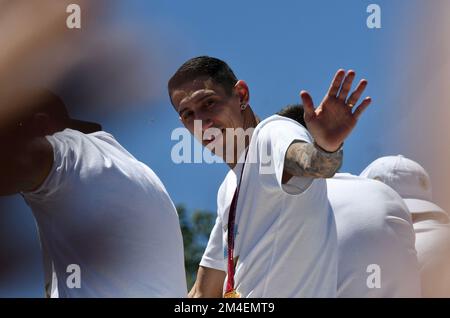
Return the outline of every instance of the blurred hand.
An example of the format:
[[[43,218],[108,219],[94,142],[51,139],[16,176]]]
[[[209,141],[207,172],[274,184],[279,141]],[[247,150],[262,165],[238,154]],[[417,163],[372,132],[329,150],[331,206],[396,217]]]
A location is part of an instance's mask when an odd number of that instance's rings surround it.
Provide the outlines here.
[[[61,97],[67,105],[70,113],[86,115],[96,113],[105,116],[113,116],[121,111],[128,111],[133,107],[148,107],[153,98],[161,93],[156,84],[160,82],[159,78],[160,64],[154,57],[155,46],[151,46],[152,40],[144,36],[137,20],[125,25],[117,21],[116,17],[119,0],[0,0],[0,41],[2,46],[0,51],[0,133],[3,126],[14,122],[19,113],[28,111],[15,102],[28,87],[45,87]],[[66,9],[69,4],[78,4],[81,9],[81,30],[67,28],[66,22],[68,15]],[[143,38],[148,39],[148,43],[144,44]]]

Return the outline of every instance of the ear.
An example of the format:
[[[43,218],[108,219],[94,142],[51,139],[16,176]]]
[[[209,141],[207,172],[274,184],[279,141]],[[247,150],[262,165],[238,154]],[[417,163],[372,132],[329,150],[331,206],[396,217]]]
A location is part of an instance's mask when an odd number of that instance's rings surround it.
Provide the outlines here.
[[[249,102],[250,97],[249,90],[248,86],[246,82],[242,80],[240,80],[235,84],[234,89],[235,91],[240,100],[240,103],[243,104],[248,104]]]

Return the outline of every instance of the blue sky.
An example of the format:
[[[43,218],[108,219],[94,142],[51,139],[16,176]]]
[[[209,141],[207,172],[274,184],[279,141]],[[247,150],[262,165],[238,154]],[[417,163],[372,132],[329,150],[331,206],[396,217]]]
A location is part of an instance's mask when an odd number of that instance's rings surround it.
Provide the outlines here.
[[[170,138],[172,130],[181,126],[177,115],[172,108],[165,89],[168,78],[186,60],[197,55],[208,55],[220,58],[228,63],[240,79],[244,79],[250,87],[250,104],[261,119],[271,115],[287,104],[299,101],[298,93],[303,89],[309,90],[318,105],[324,95],[337,68],[355,69],[358,79],[365,77],[370,82],[366,94],[373,98],[373,103],[362,117],[357,127],[345,144],[345,159],[342,171],[358,173],[371,161],[382,155],[395,153],[395,147],[386,136],[392,124],[392,99],[402,78],[402,72],[392,73],[392,69],[408,68],[408,57],[404,49],[410,40],[409,23],[419,17],[421,3],[415,0],[379,1],[350,0],[336,1],[215,1],[197,0],[193,1],[127,0],[117,7],[117,19],[123,23],[138,22],[140,26],[139,34],[150,35],[142,38],[142,44],[154,50],[161,69],[156,89],[158,95],[152,103],[135,109],[123,116],[102,119],[104,128],[113,134],[136,157],[147,164],[158,174],[176,204],[183,203],[191,210],[199,208],[216,212],[216,192],[228,169],[225,164],[174,164],[170,158],[171,148],[177,143]],[[31,214],[19,198],[11,198],[12,205],[7,220],[9,227],[23,229],[9,233],[11,245],[20,242],[19,247],[30,246],[31,250],[26,264],[20,264],[18,276],[0,285],[0,296],[40,296],[42,283],[39,247]],[[380,4],[382,11],[382,29],[367,29],[367,7],[371,3]]]

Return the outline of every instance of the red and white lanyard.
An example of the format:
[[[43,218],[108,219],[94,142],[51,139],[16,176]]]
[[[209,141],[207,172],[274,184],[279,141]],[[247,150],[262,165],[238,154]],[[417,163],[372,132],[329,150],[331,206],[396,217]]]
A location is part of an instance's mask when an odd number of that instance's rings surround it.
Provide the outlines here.
[[[240,297],[239,293],[235,290],[234,283],[235,267],[234,260],[235,226],[235,222],[237,205],[243,173],[244,171],[247,152],[246,152],[244,161],[240,175],[239,181],[235,190],[231,204],[228,219],[228,223],[227,244],[228,242],[227,250],[228,262],[226,291],[224,295],[225,298],[238,298]]]

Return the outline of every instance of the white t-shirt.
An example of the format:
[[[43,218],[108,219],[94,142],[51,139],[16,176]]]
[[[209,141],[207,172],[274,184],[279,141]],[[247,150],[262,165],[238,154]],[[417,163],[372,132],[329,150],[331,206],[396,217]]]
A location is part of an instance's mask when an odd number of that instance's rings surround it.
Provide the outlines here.
[[[45,181],[37,191],[23,194],[37,221],[41,240],[53,265],[57,279],[59,297],[183,297],[187,295],[184,265],[183,245],[177,212],[163,185],[154,172],[127,152],[109,133],[101,132],[86,135],[77,131],[68,129],[47,137],[53,148],[54,163],[50,173]],[[76,266],[79,266],[81,288],[77,288]]]
[[[298,140],[311,143],[312,139],[305,128],[293,120],[275,115],[261,122],[255,129],[249,146],[236,213],[236,235],[234,257],[238,258],[235,275],[235,287],[242,297],[335,297],[337,282],[337,242],[334,218],[328,204],[325,180],[293,177],[288,184],[298,184],[305,190],[299,194],[288,194],[282,184],[282,176],[286,151],[293,141]],[[205,253],[201,262],[202,266],[227,271],[227,228],[229,209],[243,164],[239,164],[228,173],[218,192],[218,216]],[[267,158],[272,159],[268,165]]]
[[[424,220],[413,224],[416,235],[416,249],[418,254],[422,283],[422,297],[450,297],[450,222],[434,220]]]
[[[337,174],[331,179],[327,179],[329,201],[334,212],[337,227],[339,259],[338,268],[338,297],[420,297],[420,278],[416,252],[414,247],[415,239],[410,215],[401,197],[392,189],[379,181],[363,178],[347,174]]]

